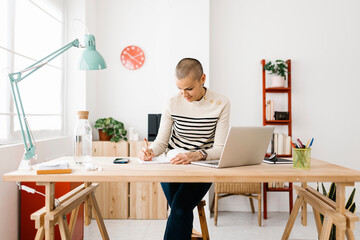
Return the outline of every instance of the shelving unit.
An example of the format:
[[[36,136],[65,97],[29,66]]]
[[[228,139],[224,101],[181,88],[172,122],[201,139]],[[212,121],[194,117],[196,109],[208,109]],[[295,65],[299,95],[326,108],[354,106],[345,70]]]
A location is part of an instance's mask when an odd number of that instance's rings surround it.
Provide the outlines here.
[[[263,99],[263,126],[269,125],[282,126],[288,126],[288,136],[292,136],[292,118],[291,97],[291,60],[286,61],[288,68],[288,77],[287,79],[288,83],[288,87],[266,87],[266,71],[263,69],[266,63],[265,59],[261,60],[262,68],[262,77]],[[287,94],[288,111],[289,115],[289,120],[272,120],[270,121],[266,119],[266,105],[267,93]],[[291,213],[293,206],[293,186],[291,182],[289,182],[289,186],[282,188],[270,188],[268,183],[263,183],[263,188],[264,210],[264,216],[263,214],[264,219],[267,219],[267,192],[289,192],[289,208]],[[285,154],[283,155],[277,155],[280,157],[292,157],[292,154]],[[270,156],[270,153],[267,153],[266,156]]]

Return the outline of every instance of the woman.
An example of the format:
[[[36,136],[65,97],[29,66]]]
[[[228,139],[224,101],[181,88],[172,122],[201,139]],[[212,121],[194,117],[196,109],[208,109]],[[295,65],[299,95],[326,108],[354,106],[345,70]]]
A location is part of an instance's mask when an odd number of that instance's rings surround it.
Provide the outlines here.
[[[155,141],[148,149],[143,148],[138,157],[143,160],[151,160],[153,156],[157,156],[169,149],[181,149],[188,150],[188,152],[179,154],[170,160],[170,164],[188,164],[195,161],[219,159],[222,151],[229,127],[230,104],[227,98],[211,91],[204,87],[206,76],[203,72],[202,65],[198,60],[190,58],[184,58],[176,65],[176,84],[179,90],[179,94],[171,98],[167,104],[162,114],[159,131]],[[167,222],[164,239],[179,240],[191,239],[192,226],[193,220],[193,210],[204,196],[210,187],[212,183],[161,183],[164,192],[171,209],[170,215]]]

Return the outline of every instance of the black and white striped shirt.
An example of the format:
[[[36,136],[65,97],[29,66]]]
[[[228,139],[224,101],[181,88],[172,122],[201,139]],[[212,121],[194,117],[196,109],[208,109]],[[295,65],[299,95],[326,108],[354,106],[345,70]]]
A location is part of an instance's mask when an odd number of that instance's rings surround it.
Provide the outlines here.
[[[208,149],[212,147],[214,143],[215,131],[218,118],[217,117],[205,118],[199,118],[189,117],[185,116],[171,115],[173,122],[172,134],[171,135],[168,147],[169,149],[180,148],[187,150],[193,150]]]
[[[229,126],[230,104],[227,98],[219,94],[212,92],[208,88],[205,95],[200,101],[189,102],[179,94],[171,98],[166,105],[162,114],[160,126],[156,140],[150,147],[154,151],[155,155],[159,155],[169,149],[179,148],[192,151],[192,150],[207,149],[208,156],[207,159],[219,159],[224,145]]]

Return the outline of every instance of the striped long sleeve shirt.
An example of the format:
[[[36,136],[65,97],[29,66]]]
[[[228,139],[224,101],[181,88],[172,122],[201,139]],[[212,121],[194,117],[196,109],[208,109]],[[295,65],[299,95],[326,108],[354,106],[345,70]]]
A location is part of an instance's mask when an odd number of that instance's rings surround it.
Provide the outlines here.
[[[179,148],[191,151],[205,149],[208,154],[207,160],[215,159],[219,159],[224,145],[229,126],[230,103],[227,98],[219,94],[213,92],[207,89],[206,93],[200,101],[189,102],[179,94],[171,98],[167,103],[162,114],[160,126],[156,140],[150,147],[154,151],[155,155],[159,155],[169,149]]]

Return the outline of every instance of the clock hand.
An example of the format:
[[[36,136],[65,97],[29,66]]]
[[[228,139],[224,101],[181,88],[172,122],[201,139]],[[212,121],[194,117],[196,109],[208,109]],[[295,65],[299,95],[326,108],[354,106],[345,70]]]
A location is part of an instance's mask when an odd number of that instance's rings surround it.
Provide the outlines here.
[[[140,62],[128,53],[126,52],[127,55],[139,64],[140,64]]]
[[[139,54],[138,54],[132,57],[134,57],[135,58],[143,54],[141,53]]]

